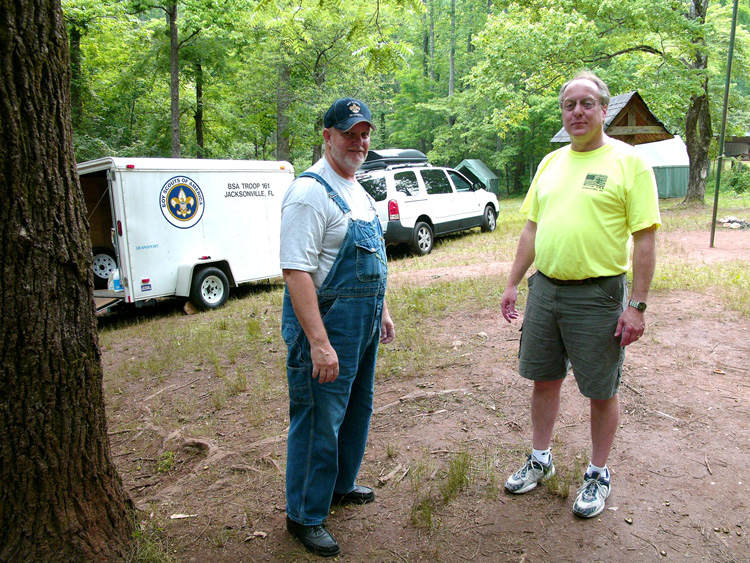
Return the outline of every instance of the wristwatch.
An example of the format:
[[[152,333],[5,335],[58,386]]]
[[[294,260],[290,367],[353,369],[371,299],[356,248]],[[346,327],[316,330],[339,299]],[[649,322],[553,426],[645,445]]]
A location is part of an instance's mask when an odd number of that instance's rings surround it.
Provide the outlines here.
[[[629,299],[628,305],[636,309],[641,312],[645,311],[648,305],[644,302],[642,302],[631,299],[630,301]]]

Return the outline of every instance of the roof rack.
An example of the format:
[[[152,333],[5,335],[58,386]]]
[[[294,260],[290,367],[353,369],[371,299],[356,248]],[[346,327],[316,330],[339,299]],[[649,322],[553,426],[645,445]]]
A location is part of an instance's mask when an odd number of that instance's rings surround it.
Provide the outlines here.
[[[428,164],[427,158],[425,154],[415,149],[379,149],[377,150],[370,150],[367,155],[365,162],[360,166],[360,171],[364,171],[374,169],[381,169],[388,168],[395,165],[411,165],[411,166]]]

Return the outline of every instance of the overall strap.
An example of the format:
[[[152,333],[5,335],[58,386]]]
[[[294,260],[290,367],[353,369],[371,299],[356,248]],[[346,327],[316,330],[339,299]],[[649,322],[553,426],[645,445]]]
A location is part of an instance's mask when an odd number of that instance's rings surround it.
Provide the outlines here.
[[[307,171],[302,173],[299,177],[306,177],[314,179],[323,185],[326,190],[328,195],[340,208],[345,215],[350,215],[351,211],[349,207],[340,195],[330,186],[328,182],[319,175],[312,172]]]

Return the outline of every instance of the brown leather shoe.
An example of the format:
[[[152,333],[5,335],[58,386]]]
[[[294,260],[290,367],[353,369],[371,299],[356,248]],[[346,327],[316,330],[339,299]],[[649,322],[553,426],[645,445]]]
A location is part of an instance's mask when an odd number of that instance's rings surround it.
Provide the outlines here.
[[[287,529],[291,535],[297,539],[307,550],[316,555],[324,557],[332,557],[340,553],[340,547],[338,543],[331,533],[322,525],[307,526],[291,520],[287,515],[286,520]]]
[[[375,494],[373,489],[365,486],[355,485],[355,488],[351,491],[345,494],[335,493],[334,491],[331,503],[333,505],[358,504],[366,504],[375,501]]]

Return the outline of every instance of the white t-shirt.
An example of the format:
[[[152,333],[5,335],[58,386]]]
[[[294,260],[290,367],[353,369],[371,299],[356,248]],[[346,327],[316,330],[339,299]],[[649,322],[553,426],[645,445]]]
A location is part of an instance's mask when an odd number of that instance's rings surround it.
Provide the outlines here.
[[[328,195],[324,186],[315,179],[302,177],[295,180],[287,191],[282,201],[280,257],[281,268],[305,271],[311,273],[316,289],[321,286],[334,262],[348,228],[348,217],[344,215],[340,208]],[[375,216],[374,202],[358,182],[344,179],[333,170],[324,156],[307,171],[321,175],[350,207],[352,218],[371,222]]]

